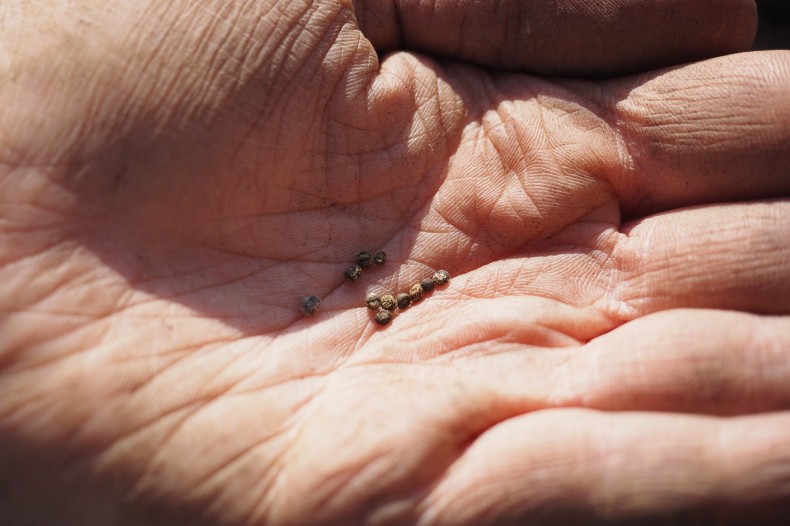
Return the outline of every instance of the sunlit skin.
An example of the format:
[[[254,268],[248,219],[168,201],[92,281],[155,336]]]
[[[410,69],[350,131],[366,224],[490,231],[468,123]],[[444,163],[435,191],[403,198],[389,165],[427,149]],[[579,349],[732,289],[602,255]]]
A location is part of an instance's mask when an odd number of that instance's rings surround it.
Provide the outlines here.
[[[751,1],[600,1],[196,1],[4,0],[0,19],[0,523],[78,525],[509,525],[537,518],[570,525],[594,520],[777,519],[790,506],[790,51],[747,53],[756,21]],[[403,293],[441,267],[453,277],[381,328],[365,304],[366,293]],[[388,252],[388,260],[351,283],[342,276],[361,250]],[[310,294],[321,298],[320,311],[305,318],[299,304]]]

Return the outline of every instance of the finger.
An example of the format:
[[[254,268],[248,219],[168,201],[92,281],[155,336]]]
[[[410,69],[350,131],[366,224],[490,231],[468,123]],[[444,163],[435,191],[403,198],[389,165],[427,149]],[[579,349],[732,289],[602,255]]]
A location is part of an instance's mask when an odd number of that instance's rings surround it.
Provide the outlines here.
[[[423,502],[420,526],[457,524],[494,525],[524,524],[531,520],[541,524],[567,524],[651,520],[661,524],[678,523],[689,524],[689,520],[733,522],[746,519],[775,519],[790,514],[790,413],[728,419],[647,413],[602,413],[580,410],[553,410],[529,414],[501,423],[480,436],[449,470]]]
[[[493,1],[447,1],[421,2],[410,0],[355,0],[356,15],[363,32],[381,52],[408,49],[470,61],[488,67],[530,71],[545,74],[604,76],[628,71],[643,70],[748,49],[756,28],[755,2],[749,0],[705,1],[690,2],[678,0],[655,2],[643,0],[614,0],[591,2],[585,0]]]
[[[677,211],[654,216],[623,227],[626,237],[618,243],[613,253],[618,275],[611,294],[613,316],[623,319],[630,319],[661,310],[685,307],[727,309],[766,314],[790,314],[790,200],[773,202],[723,205]]]
[[[682,206],[704,203],[790,195],[790,79],[790,50],[743,54],[716,59],[666,72],[647,75],[634,80],[618,81],[616,85],[615,119],[621,136],[627,169],[611,182],[623,206],[624,215],[631,217]]]
[[[668,411],[725,415],[749,414],[790,409],[790,317],[765,317],[725,311],[675,310],[639,318],[593,340],[581,348],[563,352],[560,363],[544,380],[548,393],[548,405],[555,407],[583,407],[610,410],[649,411]]]

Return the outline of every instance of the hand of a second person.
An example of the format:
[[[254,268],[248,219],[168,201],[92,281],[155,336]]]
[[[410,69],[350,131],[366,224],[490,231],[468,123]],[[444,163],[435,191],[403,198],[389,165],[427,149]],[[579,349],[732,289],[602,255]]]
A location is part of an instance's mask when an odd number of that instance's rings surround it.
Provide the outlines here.
[[[495,2],[185,2],[96,3],[22,2],[4,4],[0,96],[0,307],[0,522],[75,524],[505,524],[535,517],[563,522],[673,516],[684,511],[745,513],[788,498],[790,375],[790,225],[790,151],[790,59],[786,53],[743,54],[611,80],[569,80],[574,76],[614,76],[745,49],[753,30],[753,4],[741,1]],[[454,280],[380,330],[362,304],[366,289],[402,291],[437,268],[450,269]],[[385,249],[391,259],[350,284],[341,275],[360,249]],[[301,318],[298,301],[312,292],[325,299],[316,318]]]

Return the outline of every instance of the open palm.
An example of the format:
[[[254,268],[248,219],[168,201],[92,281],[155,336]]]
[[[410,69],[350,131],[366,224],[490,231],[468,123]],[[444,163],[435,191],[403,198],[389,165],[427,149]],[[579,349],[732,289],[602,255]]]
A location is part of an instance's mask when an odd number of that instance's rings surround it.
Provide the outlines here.
[[[612,76],[738,50],[748,45],[753,23],[751,2],[619,3],[619,12],[571,1],[519,6],[518,2],[355,3],[329,2],[179,2],[108,8],[85,1],[52,31],[37,8],[20,1],[3,13],[5,48],[22,41],[0,89],[0,210],[0,313],[0,522],[78,524],[509,524],[536,517],[548,520],[671,518],[688,510],[705,513],[781,511],[788,495],[790,408],[790,253],[789,102],[787,53],[743,54],[611,80],[572,80],[573,76]],[[450,270],[452,281],[380,328],[364,305],[366,291],[401,292],[439,268]],[[342,272],[362,249],[388,251],[389,261],[349,283]],[[298,302],[311,293],[324,299],[316,317],[302,317]],[[662,38],[677,15],[676,41]]]

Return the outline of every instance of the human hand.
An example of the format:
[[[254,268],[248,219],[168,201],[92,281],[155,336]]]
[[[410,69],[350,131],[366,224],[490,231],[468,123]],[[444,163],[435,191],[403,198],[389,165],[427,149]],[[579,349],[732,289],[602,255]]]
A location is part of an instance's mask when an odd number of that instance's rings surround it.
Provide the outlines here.
[[[593,519],[669,518],[687,512],[736,518],[787,506],[790,429],[789,339],[790,284],[788,143],[790,128],[788,53],[742,54],[635,76],[595,81],[568,78],[623,74],[746,49],[755,22],[751,2],[497,2],[436,2],[433,14],[424,3],[354,2],[149,2],[126,5],[4,2],[0,94],[0,298],[0,522],[4,524],[509,524],[531,519],[583,522]],[[361,303],[367,289],[401,290],[439,266],[451,271],[454,280],[380,330]],[[341,273],[362,248],[386,249],[391,260],[352,284]],[[297,302],[311,292],[325,298],[318,317],[302,319]],[[376,52],[412,49],[445,58],[439,62],[407,51],[377,58]],[[519,71],[564,76],[563,80],[525,75]]]

